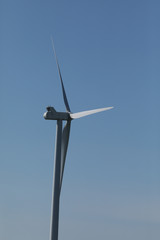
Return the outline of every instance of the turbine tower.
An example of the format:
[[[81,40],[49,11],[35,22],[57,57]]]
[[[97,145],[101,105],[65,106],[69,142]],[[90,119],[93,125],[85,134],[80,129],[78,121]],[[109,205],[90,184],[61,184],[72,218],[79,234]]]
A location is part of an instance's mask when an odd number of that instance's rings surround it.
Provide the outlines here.
[[[66,108],[66,112],[57,112],[54,108],[50,106],[46,108],[47,110],[48,111],[44,113],[44,118],[47,120],[57,120],[56,131],[55,153],[54,160],[54,170],[53,181],[52,202],[51,214],[50,233],[50,240],[58,240],[58,236],[59,214],[59,207],[60,195],[62,184],[64,169],[68,145],[70,132],[71,122],[73,119],[77,119],[85,116],[104,111],[112,109],[113,107],[102,108],[93,110],[80,112],[76,113],[72,113],[69,106],[64,86],[60,69],[54,46],[53,39],[52,41],[52,45],[56,60],[56,62],[58,69],[62,90],[64,102]],[[63,121],[67,121],[64,127],[63,126]]]

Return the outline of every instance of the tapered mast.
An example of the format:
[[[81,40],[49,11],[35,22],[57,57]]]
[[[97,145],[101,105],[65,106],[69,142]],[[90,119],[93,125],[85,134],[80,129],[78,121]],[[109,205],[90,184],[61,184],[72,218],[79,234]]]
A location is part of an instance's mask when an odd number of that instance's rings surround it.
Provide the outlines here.
[[[62,120],[57,120],[56,133],[55,149],[54,166],[53,183],[52,202],[51,218],[50,235],[50,240],[58,240],[58,234],[59,216],[59,210],[60,192],[60,180],[61,162],[61,151],[62,133]]]

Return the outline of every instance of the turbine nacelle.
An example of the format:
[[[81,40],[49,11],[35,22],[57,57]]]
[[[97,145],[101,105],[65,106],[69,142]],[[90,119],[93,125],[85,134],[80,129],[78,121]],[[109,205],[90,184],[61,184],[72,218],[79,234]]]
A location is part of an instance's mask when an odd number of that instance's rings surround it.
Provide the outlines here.
[[[45,114],[43,115],[46,120],[71,120],[70,115],[68,112],[57,112],[53,107],[49,106],[45,109],[47,109],[47,112],[43,113]]]

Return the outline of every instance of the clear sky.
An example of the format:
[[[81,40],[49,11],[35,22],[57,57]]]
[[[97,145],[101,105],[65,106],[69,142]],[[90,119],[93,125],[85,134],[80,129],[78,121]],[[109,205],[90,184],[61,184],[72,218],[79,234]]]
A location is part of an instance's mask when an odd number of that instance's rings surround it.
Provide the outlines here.
[[[117,240],[160,240],[160,123],[160,21],[160,1],[152,0],[79,0],[45,0],[0,0],[0,107],[1,111],[0,124],[0,193],[0,240],[40,240],[49,239],[49,230],[55,133],[56,122],[52,121],[44,121],[43,116],[46,106],[52,105],[59,111],[65,111],[56,65],[51,46],[51,35],[53,35],[56,49],[68,98],[72,112],[87,110],[102,107],[115,106],[113,110],[77,120],[72,122],[71,132],[61,197],[59,240],[97,240],[102,239]]]

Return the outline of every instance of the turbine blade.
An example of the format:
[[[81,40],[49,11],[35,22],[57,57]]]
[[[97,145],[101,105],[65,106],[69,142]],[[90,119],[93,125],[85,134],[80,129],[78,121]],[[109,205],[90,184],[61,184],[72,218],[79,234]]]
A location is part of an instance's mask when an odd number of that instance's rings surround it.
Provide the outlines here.
[[[112,109],[114,107],[106,107],[108,108],[103,108],[92,110],[80,112],[76,113],[70,114],[71,119],[76,119],[87,116],[88,115],[94,114],[100,112]]]
[[[69,120],[64,127],[62,135],[62,139],[61,152],[61,167],[60,182],[60,191],[61,189],[62,184],[64,169],[66,156],[68,147],[69,139],[70,131],[71,121]]]
[[[70,109],[67,98],[63,82],[61,73],[57,57],[54,45],[53,38],[51,37],[53,51],[55,56],[57,66],[58,70],[61,83],[62,90],[63,94],[63,97],[65,105],[67,112],[71,112]]]

